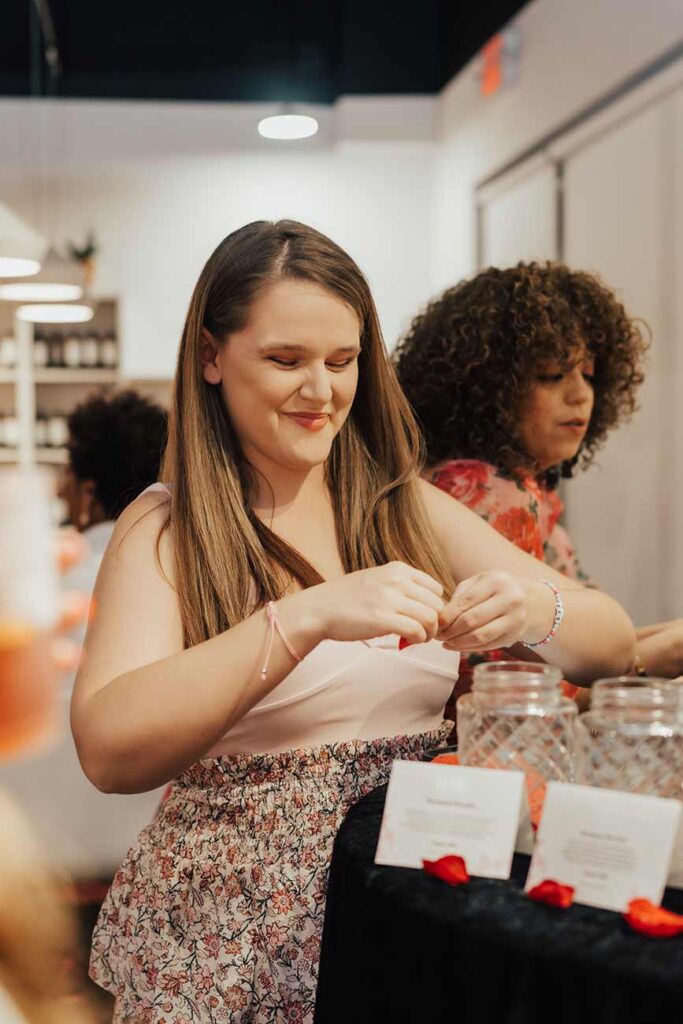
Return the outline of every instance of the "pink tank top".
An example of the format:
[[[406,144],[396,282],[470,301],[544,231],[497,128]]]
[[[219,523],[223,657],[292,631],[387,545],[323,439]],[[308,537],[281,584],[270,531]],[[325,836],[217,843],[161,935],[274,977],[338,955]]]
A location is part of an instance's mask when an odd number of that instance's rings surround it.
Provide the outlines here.
[[[458,677],[459,653],[445,650],[440,642],[434,641],[398,650],[398,636],[385,636],[366,642],[323,641],[290,672],[281,683],[256,705],[207,753],[207,757],[236,753],[269,753],[357,739],[368,740],[399,735],[413,735],[438,728],[442,724],[444,707]],[[164,485],[156,484],[151,490],[169,491]]]

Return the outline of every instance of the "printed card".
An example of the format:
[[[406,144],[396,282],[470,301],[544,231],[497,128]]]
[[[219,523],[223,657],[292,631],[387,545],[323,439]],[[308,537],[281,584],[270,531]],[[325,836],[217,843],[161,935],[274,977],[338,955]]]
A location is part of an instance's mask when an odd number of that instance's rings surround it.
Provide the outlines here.
[[[421,868],[423,859],[435,860],[443,856],[454,854],[464,857],[469,874],[493,878],[509,878],[521,807],[524,776],[520,772],[395,760],[392,769],[375,861],[379,864]]]
[[[646,898],[658,904],[662,899],[681,816],[681,806],[678,801],[592,787],[550,782],[548,788],[526,885],[526,891],[548,878],[575,888],[575,902],[621,912],[634,898]]]

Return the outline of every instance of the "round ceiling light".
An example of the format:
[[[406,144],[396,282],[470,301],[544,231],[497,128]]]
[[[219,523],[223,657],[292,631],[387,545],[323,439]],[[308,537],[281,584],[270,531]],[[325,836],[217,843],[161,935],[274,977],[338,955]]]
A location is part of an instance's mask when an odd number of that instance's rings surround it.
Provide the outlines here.
[[[0,300],[11,301],[45,303],[79,300],[83,294],[83,267],[75,261],[64,259],[52,245],[44,258],[38,273],[30,281],[13,282],[9,284],[0,284]]]
[[[9,278],[29,276],[38,273],[41,268],[40,262],[30,259],[7,256],[0,256],[0,278]]]
[[[316,119],[308,115],[288,114],[283,114],[264,118],[258,124],[258,131],[260,135],[268,139],[291,140],[306,138],[315,135],[318,130],[318,123]]]
[[[86,322],[92,319],[94,312],[91,306],[62,303],[63,304],[33,304],[20,306],[16,312],[16,316],[21,320],[32,322],[49,323],[71,323]]]
[[[22,282],[7,284],[0,284],[0,299],[10,301],[29,302],[33,301],[48,302],[71,301],[81,298],[83,291],[82,287],[75,284],[40,282]]]

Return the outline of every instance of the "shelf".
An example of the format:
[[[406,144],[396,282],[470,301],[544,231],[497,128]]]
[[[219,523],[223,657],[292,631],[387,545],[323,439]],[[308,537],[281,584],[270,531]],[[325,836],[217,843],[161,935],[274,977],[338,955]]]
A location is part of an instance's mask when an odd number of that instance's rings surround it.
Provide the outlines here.
[[[16,449],[0,447],[0,463],[14,463],[18,461],[18,453]]]
[[[16,372],[14,369],[0,368],[0,383],[14,383],[16,380]]]
[[[35,449],[35,460],[41,463],[66,464],[68,460],[68,448],[57,448],[39,447]]]
[[[119,372],[115,369],[78,369],[56,368],[34,368],[34,380],[36,384],[79,384],[116,383],[119,379]]]

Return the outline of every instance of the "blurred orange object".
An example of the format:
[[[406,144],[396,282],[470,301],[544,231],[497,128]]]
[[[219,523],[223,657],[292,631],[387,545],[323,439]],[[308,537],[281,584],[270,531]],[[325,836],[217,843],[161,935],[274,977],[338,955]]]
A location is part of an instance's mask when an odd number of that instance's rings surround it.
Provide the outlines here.
[[[542,902],[555,907],[565,909],[572,905],[574,898],[575,889],[571,886],[562,884],[552,879],[547,879],[530,889],[527,893],[528,898],[538,902]]]
[[[464,858],[458,855],[447,855],[433,861],[428,859],[423,860],[423,869],[426,873],[438,878],[452,885],[457,885],[467,883],[470,878]]]
[[[459,765],[460,761],[457,753],[443,753],[434,757],[431,761],[432,765],[437,763],[446,764]]]
[[[40,630],[20,621],[0,621],[0,758],[39,746],[55,732],[57,720],[57,690],[51,652],[52,635],[49,631]]]
[[[632,929],[649,937],[664,938],[673,937],[683,933],[683,916],[667,910],[646,899],[631,900],[624,915],[625,920]]]

